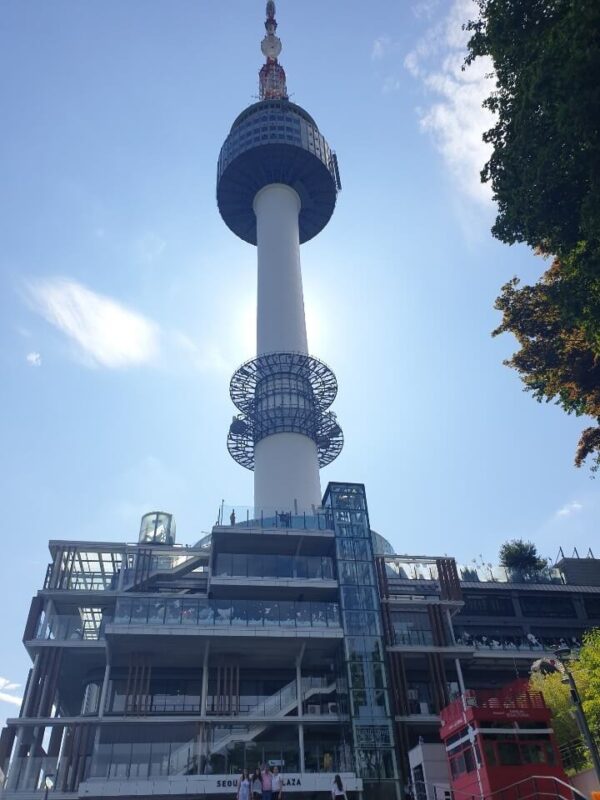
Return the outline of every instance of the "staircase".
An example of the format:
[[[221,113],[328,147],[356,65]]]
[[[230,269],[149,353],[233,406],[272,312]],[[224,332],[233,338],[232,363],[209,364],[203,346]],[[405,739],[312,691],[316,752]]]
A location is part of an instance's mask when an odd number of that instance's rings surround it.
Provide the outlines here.
[[[181,554],[173,555],[158,556],[151,551],[141,552],[137,555],[135,565],[125,571],[123,587],[126,591],[142,591],[147,589],[152,581],[159,579],[173,581],[182,578],[200,566],[208,564],[209,554],[205,549],[201,552],[184,550]],[[203,580],[206,584],[208,572]]]
[[[298,704],[296,680],[293,680],[269,697],[254,706],[246,713],[236,716],[236,721],[241,722],[248,716],[260,716],[281,718],[290,713]],[[248,742],[253,740],[269,727],[273,723],[270,721],[253,724],[246,733],[228,733],[218,740],[213,741],[210,748],[211,752],[217,752],[234,741]],[[312,678],[303,678],[302,683],[302,703],[318,694],[330,694],[336,690],[336,683],[327,684],[323,682],[315,685]],[[174,774],[189,774],[193,764],[189,758]],[[175,752],[189,753],[194,746],[188,742]]]

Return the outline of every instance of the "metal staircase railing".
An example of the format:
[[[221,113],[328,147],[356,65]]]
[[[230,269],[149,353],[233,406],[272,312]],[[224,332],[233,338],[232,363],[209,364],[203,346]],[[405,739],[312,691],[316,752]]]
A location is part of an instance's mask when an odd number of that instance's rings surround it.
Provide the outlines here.
[[[276,693],[257,705],[248,714],[237,716],[238,720],[244,716],[252,716],[259,715],[267,717],[284,717],[298,705],[297,684],[295,680],[284,686]],[[227,734],[220,739],[212,742],[212,752],[217,751],[233,741],[251,741],[268,728],[271,722],[253,724],[246,733]],[[301,688],[302,703],[317,694],[329,694],[336,690],[336,682],[327,684],[325,680],[319,680],[316,684],[313,678],[302,678]]]
[[[455,800],[535,800],[539,798],[550,798],[554,800],[587,800],[586,796],[569,784],[554,776],[533,775],[490,793],[482,794],[452,788],[452,795]],[[428,797],[432,800],[444,800],[448,797],[449,785],[429,784],[422,782],[417,782],[414,787],[417,798]],[[433,792],[427,790],[428,785]]]

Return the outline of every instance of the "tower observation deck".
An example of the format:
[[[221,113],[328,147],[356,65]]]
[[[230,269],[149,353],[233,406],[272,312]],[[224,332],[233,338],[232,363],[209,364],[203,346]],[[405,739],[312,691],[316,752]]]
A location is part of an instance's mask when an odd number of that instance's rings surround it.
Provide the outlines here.
[[[257,357],[243,364],[232,377],[229,394],[240,413],[233,419],[228,436],[228,449],[234,460],[254,472],[254,502],[256,510],[307,510],[321,505],[319,468],[332,462],[342,450],[343,435],[334,413],[329,410],[338,390],[332,369],[308,352],[299,246],[317,235],[327,224],[332,215],[341,185],[336,157],[311,116],[288,98],[285,73],[278,61],[282,43],[276,34],[275,5],[271,0],[267,4],[266,34],[260,47],[267,60],[259,72],[259,101],[243,111],[235,120],[219,156],[217,176],[217,202],[223,220],[238,237],[257,247],[258,274],[257,295]]]

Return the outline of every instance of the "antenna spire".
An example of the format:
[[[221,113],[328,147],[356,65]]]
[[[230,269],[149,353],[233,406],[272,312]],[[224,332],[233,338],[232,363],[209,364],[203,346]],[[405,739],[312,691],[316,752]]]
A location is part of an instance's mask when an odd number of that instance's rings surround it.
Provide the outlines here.
[[[282,49],[281,39],[276,35],[277,23],[275,16],[275,4],[272,0],[268,0],[266,7],[266,19],[265,24],[266,34],[261,43],[261,50],[267,61],[261,68],[259,74],[259,94],[260,100],[279,99],[288,99],[285,71],[277,59]]]

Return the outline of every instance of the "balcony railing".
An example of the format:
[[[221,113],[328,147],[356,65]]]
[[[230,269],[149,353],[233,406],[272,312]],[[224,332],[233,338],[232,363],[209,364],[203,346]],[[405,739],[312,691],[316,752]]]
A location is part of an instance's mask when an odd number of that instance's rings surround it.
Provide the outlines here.
[[[334,572],[333,559],[328,557],[314,556],[301,556],[258,554],[249,555],[245,554],[218,553],[213,577],[234,577],[298,579],[299,580],[334,580]]]
[[[551,567],[535,570],[524,570],[510,569],[500,566],[473,563],[469,565],[457,565],[458,574],[461,581],[483,583],[489,582],[502,583],[563,584],[565,582],[561,572],[557,568]],[[387,557],[386,562],[386,569],[388,581],[400,580],[423,581],[439,581],[437,565],[429,561],[419,561],[408,557],[392,558]]]
[[[33,792],[46,793],[46,777],[53,778],[52,785],[48,784],[48,791],[56,790],[56,778],[58,761],[57,757],[41,756],[21,756],[12,758],[7,776],[4,780],[4,784],[0,783],[0,796],[3,790],[7,793],[11,791],[20,792]]]
[[[456,644],[471,647],[479,650],[504,651],[540,651],[553,652],[560,647],[568,646],[573,649],[581,648],[581,641],[575,636],[557,637],[537,637],[532,634],[525,636],[518,636],[514,635],[501,637],[488,636],[484,634],[472,634],[456,631]]]
[[[39,625],[34,638],[38,640],[49,641],[65,641],[69,640],[92,641],[97,641],[104,638],[105,625],[113,619],[106,614],[100,619],[83,619],[79,616],[67,615],[54,615],[43,621]]]
[[[564,584],[564,579],[561,572],[556,568],[546,568],[535,570],[520,570],[487,564],[481,565],[457,565],[460,580],[464,582],[489,582],[512,583],[551,584]]]
[[[394,645],[417,646],[432,646],[434,643],[432,629],[400,629],[394,626]]]
[[[316,602],[254,600],[238,600],[172,599],[164,600],[119,598],[114,618],[114,625],[150,625],[185,626],[205,628],[222,627],[244,627],[259,628],[266,627],[309,628],[340,627],[339,608],[336,603]]]
[[[250,528],[269,529],[316,530],[333,530],[333,518],[330,510],[313,508],[308,510],[286,509],[261,509],[245,506],[222,506],[219,510],[218,518],[215,527],[232,527],[238,529]]]

